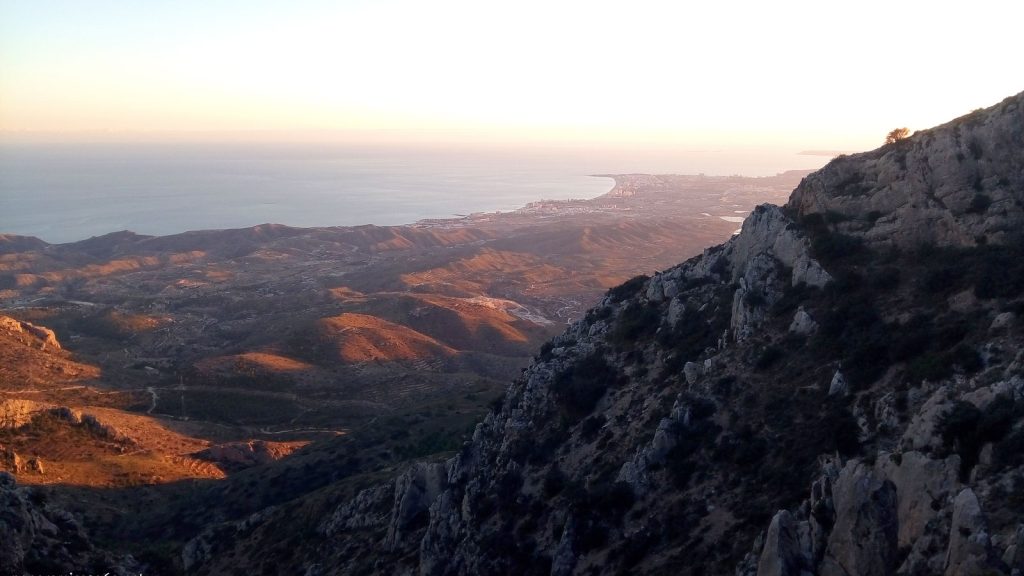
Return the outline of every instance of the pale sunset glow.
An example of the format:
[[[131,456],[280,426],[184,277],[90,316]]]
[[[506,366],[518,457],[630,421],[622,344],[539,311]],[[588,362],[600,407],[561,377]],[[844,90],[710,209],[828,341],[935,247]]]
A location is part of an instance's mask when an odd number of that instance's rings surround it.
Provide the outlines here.
[[[717,146],[778,144],[797,147],[853,150],[876,146],[891,127],[925,128],[1020,91],[1024,85],[1019,73],[1019,31],[1024,5],[1010,2],[722,2],[468,1],[263,1],[183,0],[172,2],[1,0],[0,5],[0,127],[5,134],[94,132],[179,134],[188,133],[315,137],[386,133],[398,137],[573,141],[617,140]]]

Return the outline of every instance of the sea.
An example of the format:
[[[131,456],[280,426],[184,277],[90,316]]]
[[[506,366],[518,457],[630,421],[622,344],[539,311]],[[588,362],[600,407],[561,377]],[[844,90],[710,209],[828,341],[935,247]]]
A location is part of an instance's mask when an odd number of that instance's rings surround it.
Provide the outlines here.
[[[766,176],[788,170],[820,167],[828,159],[785,150],[698,150],[667,147],[607,146],[481,145],[229,142],[75,142],[71,143],[0,141],[0,234],[32,235],[51,243],[68,243],[125,229],[148,235],[167,235],[191,230],[238,228],[273,222],[297,227],[410,224],[423,219],[454,218],[477,212],[511,211],[533,201],[594,198],[611,190],[612,180],[594,174],[649,173]]]

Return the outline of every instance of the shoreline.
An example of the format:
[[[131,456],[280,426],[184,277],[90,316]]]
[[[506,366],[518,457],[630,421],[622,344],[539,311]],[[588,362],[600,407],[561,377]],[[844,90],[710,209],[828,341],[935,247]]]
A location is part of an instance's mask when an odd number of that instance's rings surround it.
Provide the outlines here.
[[[420,228],[431,227],[463,221],[515,213],[536,204],[583,202],[598,199],[612,192],[617,184],[614,175],[586,174],[584,178],[603,178],[612,179],[612,186],[601,193],[591,198],[548,199],[542,198],[532,200],[509,209],[494,209],[472,212],[465,214],[453,213],[449,216],[437,217],[425,217],[394,224],[382,224],[369,222],[355,224],[319,225],[295,225],[282,222],[263,222],[247,225],[188,229],[164,234],[153,234],[141,233],[126,227],[96,235],[92,235],[74,240],[59,242],[48,241],[41,235],[16,233],[0,230],[0,247],[6,241],[18,239],[25,241],[37,240],[51,246],[65,246],[116,235],[131,235],[144,238],[165,238],[186,235],[208,234],[222,232],[237,232],[265,228],[306,230],[327,229],[335,230],[344,229],[354,229],[366,227],[389,228],[416,227]]]

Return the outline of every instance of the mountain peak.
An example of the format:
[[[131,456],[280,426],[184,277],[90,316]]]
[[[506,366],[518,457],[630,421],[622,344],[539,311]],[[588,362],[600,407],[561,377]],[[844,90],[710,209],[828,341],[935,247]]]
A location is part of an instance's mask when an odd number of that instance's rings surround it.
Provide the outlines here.
[[[809,216],[829,219],[841,233],[858,235],[870,243],[912,248],[927,244],[962,247],[983,244],[1006,244],[1019,241],[1024,225],[1024,92],[986,109],[978,110],[955,120],[869,152],[838,157],[820,170],[806,177],[796,189],[786,207],[800,220]]]

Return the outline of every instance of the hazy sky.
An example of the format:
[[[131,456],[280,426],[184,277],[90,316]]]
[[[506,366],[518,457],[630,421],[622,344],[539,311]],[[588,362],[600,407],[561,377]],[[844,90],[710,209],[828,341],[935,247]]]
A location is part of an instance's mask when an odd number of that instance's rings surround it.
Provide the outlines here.
[[[375,130],[515,138],[659,140],[696,146],[776,143],[835,149],[873,148],[892,127],[926,128],[1023,90],[1020,35],[1024,3],[1006,1],[730,1],[389,0],[359,1],[279,0],[0,0],[0,129],[10,131],[122,131]]]

